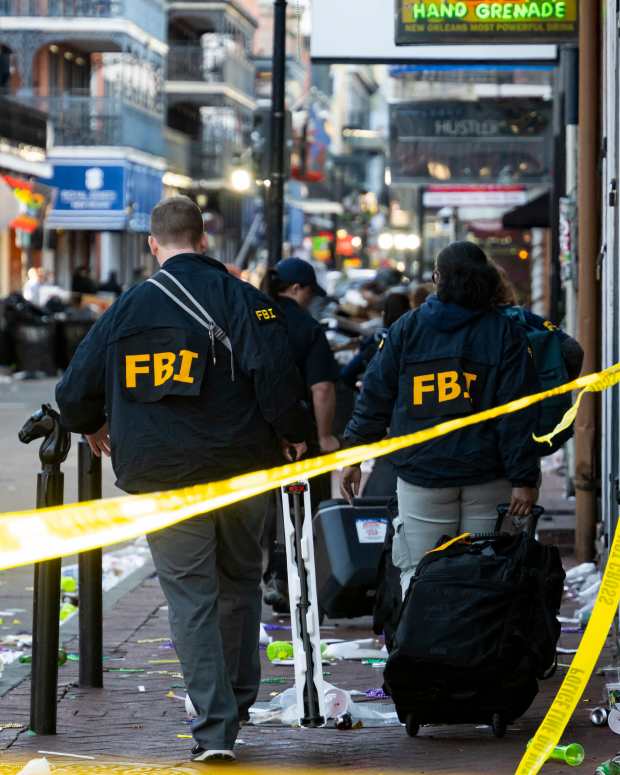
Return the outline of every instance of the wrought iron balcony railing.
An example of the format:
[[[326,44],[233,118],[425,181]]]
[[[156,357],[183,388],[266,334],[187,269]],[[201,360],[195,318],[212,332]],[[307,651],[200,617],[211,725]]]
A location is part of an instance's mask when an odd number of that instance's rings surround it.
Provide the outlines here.
[[[21,17],[55,18],[62,17],[69,19],[76,18],[123,18],[135,23],[142,29],[161,40],[165,40],[165,10],[162,0],[0,0],[0,17],[14,16]]]
[[[168,81],[184,81],[219,84],[232,87],[249,97],[254,97],[255,69],[253,63],[248,60],[243,53],[221,47],[213,48],[190,44],[173,44],[169,47],[168,58]]]
[[[96,97],[89,95],[68,93],[45,97],[37,96],[18,98],[22,102],[26,102],[41,111],[47,114],[53,127],[53,146],[126,146],[163,156],[165,151],[165,146],[162,133],[162,119],[152,114],[134,107],[119,97]]]

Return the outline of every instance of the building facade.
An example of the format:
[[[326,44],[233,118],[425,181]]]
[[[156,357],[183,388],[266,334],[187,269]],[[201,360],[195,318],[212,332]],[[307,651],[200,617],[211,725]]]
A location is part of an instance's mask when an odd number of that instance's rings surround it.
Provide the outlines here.
[[[37,181],[51,178],[52,168],[45,158],[49,134],[49,126],[46,115],[31,107],[19,103],[15,98],[5,94],[0,97],[0,297],[21,289],[28,269],[44,265],[43,244],[43,224],[45,212],[50,200],[51,189]],[[8,80],[8,66],[4,69]]]
[[[255,106],[255,67],[251,57],[257,23],[257,5],[251,0],[170,0],[167,11],[167,35],[169,47],[166,86],[166,122],[165,135],[168,173],[165,179],[170,191],[178,190],[193,196],[205,214],[205,224],[210,237],[210,251],[225,262],[234,260],[250,215],[252,199],[248,192],[234,191],[230,178],[232,170],[238,165],[245,164]]]
[[[46,155],[53,175],[46,181],[55,191],[45,219],[44,251],[54,256],[55,282],[69,288],[75,267],[85,264],[95,279],[106,279],[113,271],[122,283],[129,283],[137,269],[147,262],[146,236],[150,209],[161,196],[165,159],[163,131],[165,113],[164,88],[166,54],[166,18],[163,0],[71,0],[1,0],[0,5],[0,53],[8,65],[7,92],[22,105],[46,114],[52,127]]]

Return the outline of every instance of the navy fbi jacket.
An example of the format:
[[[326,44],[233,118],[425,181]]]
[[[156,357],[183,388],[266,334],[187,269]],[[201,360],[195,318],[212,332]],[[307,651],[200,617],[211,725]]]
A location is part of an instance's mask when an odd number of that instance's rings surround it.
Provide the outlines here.
[[[285,325],[272,301],[250,285],[232,277],[218,261],[197,254],[187,253],[171,257],[163,267],[189,291],[228,337],[232,352],[151,282],[144,282],[126,292],[97,322],[77,350],[55,393],[64,426],[75,433],[94,433],[108,420],[113,464],[118,486],[128,492],[146,492],[204,482],[274,465],[281,459],[277,436],[298,443],[309,437],[312,422],[303,404],[303,386],[290,351]]]
[[[538,391],[538,382],[524,332],[511,320],[494,311],[474,311],[452,304],[445,304],[432,295],[419,309],[406,314],[391,326],[384,343],[369,365],[353,415],[344,433],[347,445],[377,441],[385,437],[388,427],[390,437],[408,434],[452,418],[465,416]],[[513,486],[536,486],[539,478],[538,460],[528,442],[536,428],[537,408],[533,407],[453,432],[440,438],[407,448],[390,456],[400,477],[411,484],[431,488],[468,486],[506,477]]]

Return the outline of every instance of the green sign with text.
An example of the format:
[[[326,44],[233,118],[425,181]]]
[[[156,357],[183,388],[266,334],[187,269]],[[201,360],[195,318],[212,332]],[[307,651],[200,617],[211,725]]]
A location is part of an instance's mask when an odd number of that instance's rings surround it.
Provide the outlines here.
[[[578,0],[502,0],[494,2],[471,0],[434,1],[430,0],[396,0],[396,45],[408,45],[442,43],[470,44],[489,43],[519,43],[524,44],[565,42],[576,38],[578,33]]]

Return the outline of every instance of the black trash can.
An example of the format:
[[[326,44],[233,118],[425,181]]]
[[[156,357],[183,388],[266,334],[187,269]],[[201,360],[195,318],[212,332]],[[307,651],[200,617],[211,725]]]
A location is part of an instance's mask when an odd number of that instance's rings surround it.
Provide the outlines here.
[[[15,362],[15,357],[13,339],[10,332],[9,325],[9,321],[6,312],[7,305],[6,300],[0,300],[0,366],[7,367],[13,366]]]
[[[55,376],[57,372],[57,367],[55,355],[55,343],[56,329],[54,321],[42,318],[36,321],[19,321],[15,323],[13,333],[17,370],[23,372],[33,374],[41,372],[49,376]]]

